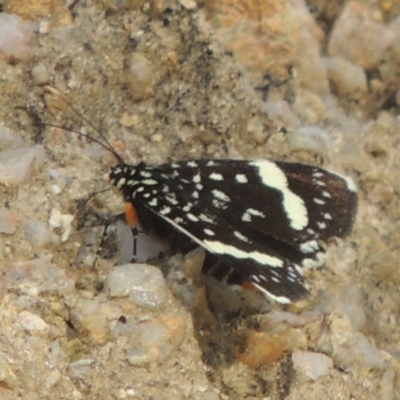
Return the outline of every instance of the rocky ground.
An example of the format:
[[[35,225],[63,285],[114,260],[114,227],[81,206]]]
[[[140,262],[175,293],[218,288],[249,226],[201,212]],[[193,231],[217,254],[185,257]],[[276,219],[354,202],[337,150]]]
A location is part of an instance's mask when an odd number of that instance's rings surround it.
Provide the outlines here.
[[[399,185],[398,131],[400,40],[400,2],[302,1],[204,1],[185,0],[40,2],[4,0],[0,20],[0,227],[0,399],[322,399],[394,399],[400,397],[400,350],[398,253]],[[99,145],[62,127],[98,138],[93,123],[127,162],[156,164],[195,158],[277,159],[321,166],[351,176],[359,187],[359,208],[353,233],[347,238],[331,240],[325,267],[307,272],[311,296],[288,307],[268,303],[260,294],[239,292],[199,276],[205,253],[198,250],[186,254],[169,254],[150,265],[126,263],[119,226],[116,252],[108,238],[98,256],[104,223],[113,215],[123,212],[122,198],[110,190],[86,200],[94,193],[110,187],[103,177],[115,162],[112,155]],[[139,252],[146,252],[147,238],[139,236]]]

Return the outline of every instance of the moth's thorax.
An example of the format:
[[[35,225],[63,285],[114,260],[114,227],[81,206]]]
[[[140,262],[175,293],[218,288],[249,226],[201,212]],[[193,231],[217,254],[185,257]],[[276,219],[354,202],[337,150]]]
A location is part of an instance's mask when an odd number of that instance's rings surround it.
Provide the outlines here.
[[[109,176],[111,183],[119,189],[123,194],[126,200],[134,199],[138,190],[143,192],[143,186],[146,186],[148,184],[154,184],[152,177],[152,168],[147,166],[143,163],[139,163],[138,165],[134,166],[126,164],[119,164],[111,169]]]
[[[135,179],[136,171],[136,167],[125,164],[119,164],[114,167],[112,167],[109,176],[112,185],[116,186],[117,188],[121,190],[126,184],[129,179]]]

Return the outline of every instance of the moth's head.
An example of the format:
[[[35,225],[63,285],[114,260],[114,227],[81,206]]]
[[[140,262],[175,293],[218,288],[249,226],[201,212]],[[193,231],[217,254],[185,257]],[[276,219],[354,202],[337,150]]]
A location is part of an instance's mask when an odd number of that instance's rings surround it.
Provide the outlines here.
[[[112,166],[110,173],[109,172],[109,177],[111,184],[115,186],[119,189],[123,188],[127,181],[129,179],[134,175],[136,171],[134,167],[124,164],[119,164],[113,167]]]

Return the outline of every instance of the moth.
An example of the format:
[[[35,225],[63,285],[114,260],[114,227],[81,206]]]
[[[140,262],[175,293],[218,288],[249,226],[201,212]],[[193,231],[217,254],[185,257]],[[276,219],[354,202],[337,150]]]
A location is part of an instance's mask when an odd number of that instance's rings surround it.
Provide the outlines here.
[[[69,105],[86,122],[98,132],[102,141],[81,133],[75,133],[96,142],[113,154],[118,164],[110,170],[109,176],[111,183],[119,189],[125,202],[126,219],[134,231],[138,224],[159,233],[170,229],[202,247],[209,253],[217,257],[228,274],[233,273],[241,277],[242,281],[250,283],[267,296],[280,303],[290,303],[306,295],[308,291],[303,272],[309,268],[322,265],[325,259],[325,251],[320,244],[335,236],[342,237],[349,233],[353,225],[357,209],[357,187],[352,179],[312,165],[265,160],[213,160],[203,159],[168,163],[156,166],[149,166],[142,162],[136,165],[127,164],[94,125]]]

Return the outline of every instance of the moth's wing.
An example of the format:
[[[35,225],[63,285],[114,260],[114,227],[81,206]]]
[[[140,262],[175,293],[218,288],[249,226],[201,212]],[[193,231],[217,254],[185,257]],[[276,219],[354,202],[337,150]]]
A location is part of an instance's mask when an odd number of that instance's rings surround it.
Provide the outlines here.
[[[321,169],[301,164],[276,163],[265,161],[200,160],[157,167],[152,176],[160,185],[152,189],[151,196],[141,198],[144,192],[136,194],[138,201],[173,227],[213,254],[275,300],[286,303],[301,297],[307,292],[304,282],[302,267],[321,264],[324,254],[317,241],[335,235],[343,235],[348,231],[354,217],[357,197],[351,182],[340,176]]]

